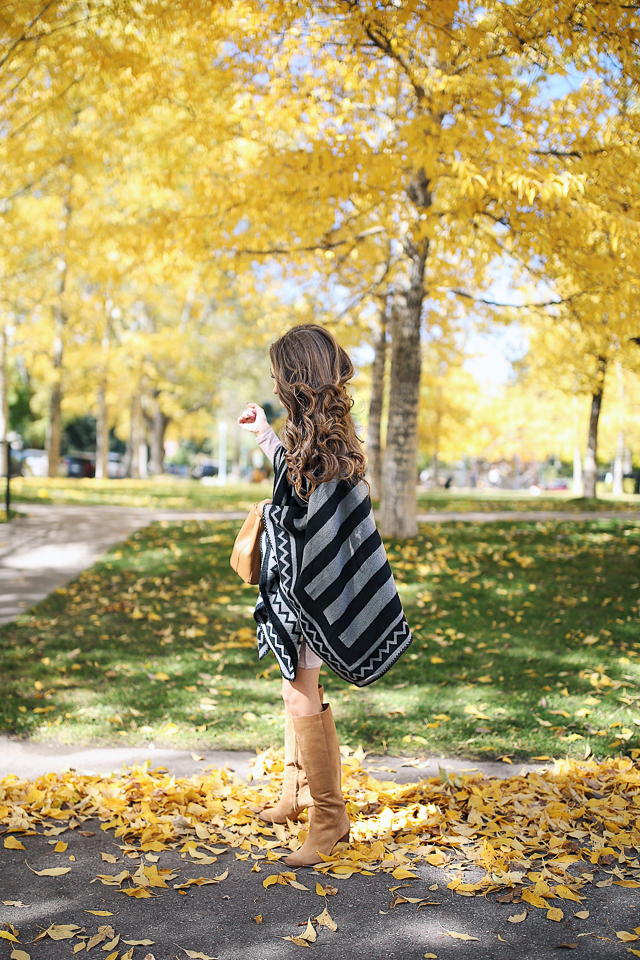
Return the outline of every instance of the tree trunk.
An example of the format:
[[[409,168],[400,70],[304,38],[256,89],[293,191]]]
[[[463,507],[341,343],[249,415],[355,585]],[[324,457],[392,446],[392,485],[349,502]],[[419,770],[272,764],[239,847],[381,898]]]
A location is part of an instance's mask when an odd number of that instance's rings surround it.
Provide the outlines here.
[[[108,297],[105,301],[105,327],[102,340],[101,379],[98,394],[97,429],[96,446],[96,466],[95,475],[97,479],[108,479],[109,428],[109,413],[106,399],[109,379],[109,360],[111,341],[111,322],[110,313],[113,307],[113,301]]]
[[[8,397],[8,375],[7,352],[7,341],[6,328],[3,324],[0,330],[0,442],[5,442],[10,429],[9,420]],[[0,463],[4,464],[5,448],[0,446]]]
[[[623,462],[625,451],[625,435],[623,429],[618,432],[616,455],[614,460],[613,481],[613,494],[619,496],[623,496]]]
[[[145,433],[144,426],[144,420],[141,402],[141,391],[137,390],[134,394],[132,401],[131,416],[131,430],[130,434],[131,446],[130,477],[133,479],[141,479],[141,474],[140,466],[141,462],[141,449],[144,444]]]
[[[576,496],[581,497],[583,496],[583,483],[582,460],[581,451],[579,445],[574,446],[573,461],[573,477],[572,486],[573,492]]]
[[[372,498],[380,498],[382,482],[382,459],[381,424],[384,396],[384,386],[387,346],[387,331],[385,318],[381,315],[379,335],[374,348],[375,352],[372,368],[372,383],[366,445],[368,463],[367,476],[370,483]]]
[[[596,497],[598,427],[604,389],[604,384],[606,369],[606,360],[600,356],[598,360],[598,378],[597,383],[592,392],[592,397],[587,444],[584,467],[584,496],[588,498]]]
[[[106,400],[106,383],[103,381],[100,385],[98,393],[98,409],[96,437],[96,452],[95,475],[96,479],[108,479],[109,429],[108,410]]]
[[[162,474],[163,470],[164,450],[164,439],[167,426],[171,419],[165,415],[158,405],[153,415],[150,432],[150,457],[148,465],[148,472],[152,475],[157,475]]]
[[[53,308],[54,322],[54,338],[52,359],[53,379],[50,395],[49,410],[49,419],[46,438],[46,448],[48,459],[48,477],[57,477],[59,472],[62,427],[61,422],[61,408],[63,392],[62,385],[62,370],[64,354],[63,332],[67,321],[67,317],[62,307],[62,298],[64,290],[67,269],[65,261],[58,284],[57,301]]]
[[[52,357],[53,373],[49,407],[49,421],[47,429],[46,446],[48,461],[48,477],[57,477],[59,470],[62,426],[61,425],[61,408],[63,392],[62,379],[62,371],[64,355],[64,331],[68,318],[64,308],[64,299],[68,270],[67,257],[61,255],[58,261],[59,274],[53,308],[54,334]],[[62,211],[61,232],[68,229],[72,211],[70,200],[70,183],[66,188],[62,203]]]
[[[422,239],[417,247],[406,237],[404,247],[410,257],[402,273],[395,280],[391,311],[391,362],[386,446],[383,468],[383,484],[381,493],[380,526],[382,534],[389,537],[409,538],[417,535],[417,464],[419,397],[421,368],[421,314],[424,295],[424,275],[429,246],[428,239]],[[432,200],[424,170],[419,172],[408,189],[409,196],[417,207],[426,208]]]
[[[621,363],[618,361],[616,365],[617,369],[618,389],[619,397],[617,446],[613,472],[613,484],[612,491],[614,495],[623,496],[623,485],[625,446],[625,418],[624,414],[625,402],[625,394],[624,375]]]

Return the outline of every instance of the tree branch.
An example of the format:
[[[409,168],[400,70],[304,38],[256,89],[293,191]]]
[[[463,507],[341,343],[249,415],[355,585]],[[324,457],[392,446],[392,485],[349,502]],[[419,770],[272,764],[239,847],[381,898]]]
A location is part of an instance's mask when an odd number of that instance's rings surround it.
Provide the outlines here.
[[[448,288],[450,292],[462,298],[470,300],[477,303],[503,308],[516,309],[529,309],[542,308],[561,305],[569,302],[575,298],[583,295],[582,292],[570,295],[570,296],[556,300],[518,304],[512,304],[502,303],[484,298],[477,297],[466,291],[458,289]]]

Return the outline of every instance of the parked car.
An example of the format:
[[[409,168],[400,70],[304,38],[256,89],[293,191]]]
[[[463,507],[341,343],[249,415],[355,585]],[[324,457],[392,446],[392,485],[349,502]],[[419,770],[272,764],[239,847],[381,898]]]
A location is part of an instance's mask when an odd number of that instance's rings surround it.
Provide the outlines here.
[[[109,452],[107,465],[108,477],[112,479],[121,479],[125,477],[126,471],[122,455],[115,452]]]
[[[546,486],[547,490],[569,490],[569,481],[565,478],[556,478],[548,481]]]
[[[45,450],[33,448],[27,448],[14,455],[20,458],[21,464],[21,472],[23,476],[44,477],[48,476],[48,457]]]
[[[192,478],[199,480],[205,477],[214,477],[218,475],[218,466],[212,461],[202,461],[194,466],[191,472]]]
[[[72,478],[93,478],[95,475],[95,453],[71,452],[62,459],[61,468],[61,475]]]

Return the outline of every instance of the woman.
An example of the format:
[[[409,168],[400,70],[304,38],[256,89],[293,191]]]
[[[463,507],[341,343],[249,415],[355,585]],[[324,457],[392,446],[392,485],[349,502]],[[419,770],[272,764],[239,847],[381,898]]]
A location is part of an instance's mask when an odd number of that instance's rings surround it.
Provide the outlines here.
[[[319,863],[341,841],[349,841],[349,820],[342,794],[339,744],[329,704],[322,704],[322,688],[317,685],[323,661],[347,681],[362,687],[379,678],[411,644],[411,636],[373,516],[365,474],[365,460],[351,415],[352,402],[345,387],[355,371],[349,357],[326,329],[307,323],[293,328],[269,348],[274,389],[287,413],[280,441],[269,425],[262,407],[250,402],[237,423],[254,434],[262,450],[274,464],[274,500],[265,506],[259,596],[255,611],[260,659],[271,649],[282,671],[285,708],[285,764],[283,794],[277,806],[260,812],[264,821],[283,823],[309,808],[310,829],[303,845],[285,861],[295,867]]]

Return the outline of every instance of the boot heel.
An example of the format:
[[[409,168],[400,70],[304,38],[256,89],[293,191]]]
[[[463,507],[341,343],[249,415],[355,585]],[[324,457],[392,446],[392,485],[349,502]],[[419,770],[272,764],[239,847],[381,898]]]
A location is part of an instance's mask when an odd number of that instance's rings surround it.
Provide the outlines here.
[[[348,843],[350,839],[350,830],[349,830],[336,842],[339,843],[344,842]]]

